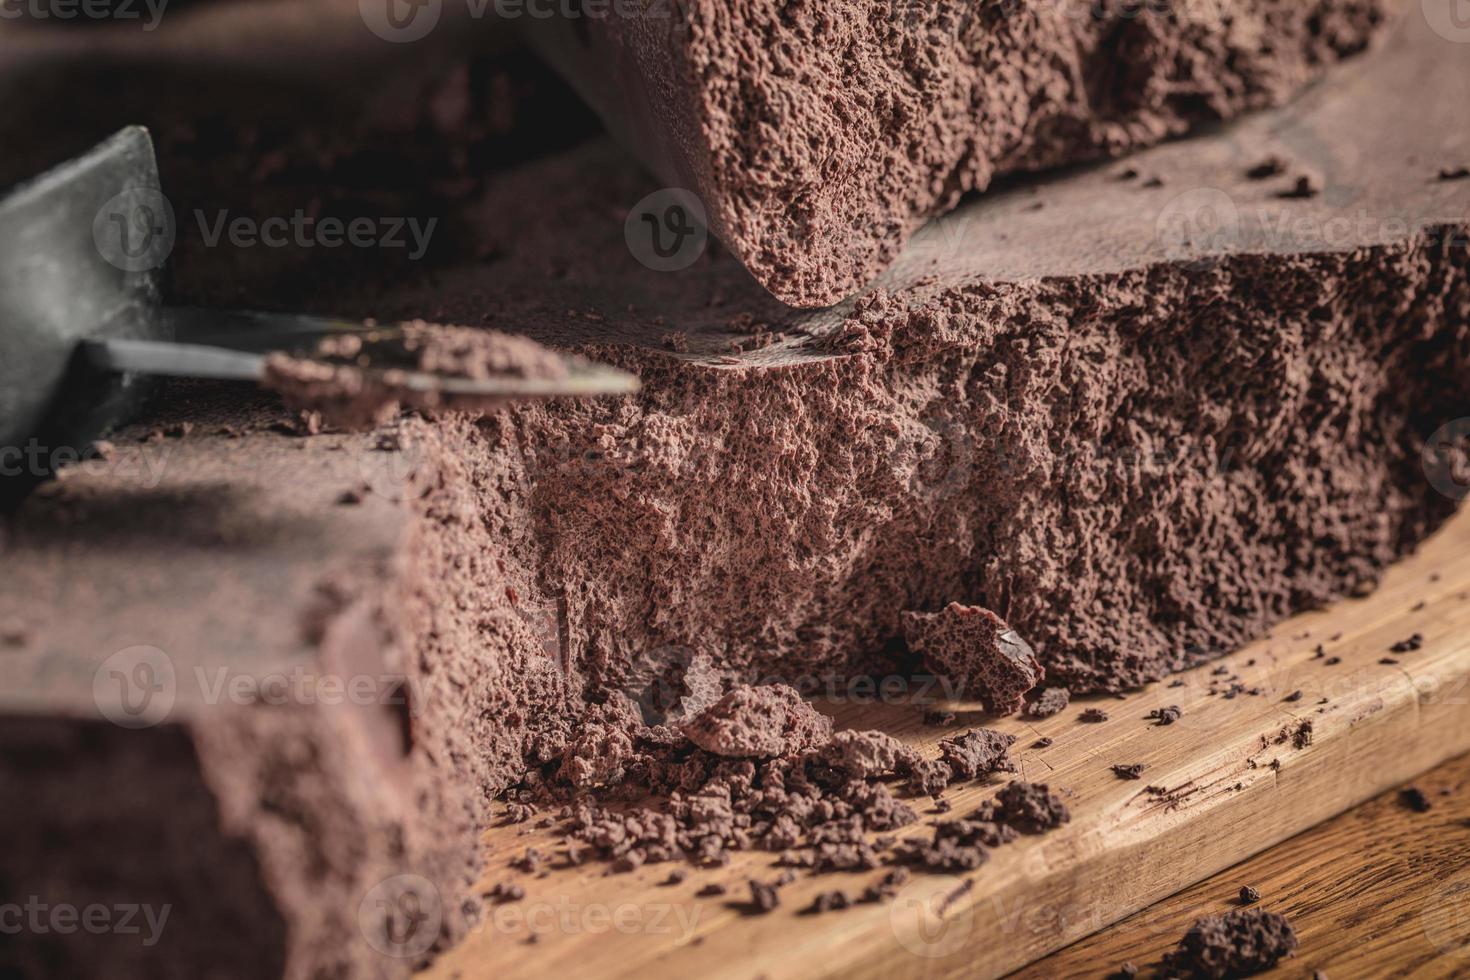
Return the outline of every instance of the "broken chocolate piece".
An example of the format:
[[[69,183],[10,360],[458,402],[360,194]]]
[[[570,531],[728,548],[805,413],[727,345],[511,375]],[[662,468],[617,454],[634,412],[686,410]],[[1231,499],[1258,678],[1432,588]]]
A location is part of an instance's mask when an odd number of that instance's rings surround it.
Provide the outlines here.
[[[1246,905],[1253,904],[1260,901],[1261,897],[1261,893],[1257,888],[1248,885],[1240,887],[1239,896],[1239,900],[1241,904]]]
[[[997,772],[1015,772],[1016,767],[1007,754],[1016,740],[1015,736],[986,729],[974,729],[963,734],[946,739],[940,743],[940,750],[943,761],[948,765],[955,779],[974,779]]]
[[[853,778],[864,779],[889,775],[918,761],[917,753],[888,734],[878,731],[843,731],[833,735],[831,741],[820,750],[820,757],[829,765]]]
[[[1099,723],[1106,722],[1109,718],[1108,713],[1103,709],[1096,707],[1090,707],[1079,714],[1079,721],[1086,723]]]
[[[1137,780],[1141,778],[1141,774],[1147,767],[1143,764],[1115,764],[1110,767],[1114,774],[1121,779],[1128,780]]]
[[[817,747],[827,742],[832,735],[832,721],[803,700],[795,689],[782,684],[757,687],[743,686],[727,694],[685,725],[683,731],[690,741],[709,752],[724,756],[768,758],[786,755]]]
[[[1298,946],[1298,939],[1289,921],[1283,915],[1252,908],[1229,911],[1221,916],[1208,916],[1195,921],[1176,948],[1164,957],[1165,969],[1175,975],[1220,980],[1229,977],[1245,977],[1269,969],[1282,959],[1293,954]]]
[[[1390,652],[1397,654],[1401,654],[1411,652],[1415,652],[1422,649],[1424,641],[1422,634],[1416,633],[1408,638],[1397,642],[1391,646]]]
[[[1029,645],[992,611],[978,607],[952,603],[939,613],[904,612],[903,617],[904,634],[911,650],[922,655],[926,666],[935,674],[952,680],[959,694],[978,698],[991,713],[1009,715],[1024,705],[1024,695],[1046,675]]]
[[[861,5],[674,5],[678,17],[655,5],[647,15],[532,19],[531,38],[628,145],[668,185],[691,188],[710,227],[761,284],[783,302],[802,307],[828,306],[859,290],[883,270],[926,219],[951,209],[968,192],[985,189],[996,177],[1111,156],[1285,100],[1332,62],[1362,50],[1388,21],[1382,1],[1325,0],[1306,9],[1295,3],[1230,0],[1211,18],[1186,17],[1146,4],[1094,5],[1085,17],[1066,5],[911,4],[877,15]]]
[[[978,811],[986,817],[1027,834],[1039,834],[1068,822],[1070,818],[1070,812],[1057,795],[1051,792],[1046,785],[1015,780],[1003,788],[997,796]]]
[[[1070,690],[1064,687],[1046,687],[1034,699],[1027,703],[1024,712],[1025,716],[1032,718],[1044,718],[1060,713],[1068,706],[1070,699]]]

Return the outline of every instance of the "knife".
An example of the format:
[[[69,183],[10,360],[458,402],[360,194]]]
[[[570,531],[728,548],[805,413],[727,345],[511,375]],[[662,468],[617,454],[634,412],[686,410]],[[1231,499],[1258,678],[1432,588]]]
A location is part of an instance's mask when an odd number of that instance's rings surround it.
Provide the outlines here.
[[[161,301],[160,275],[172,243],[172,216],[163,197],[151,137],[144,127],[124,129],[82,156],[61,165],[0,198],[0,509],[9,509],[51,474],[49,461],[56,448],[78,453],[138,410],[148,379],[159,376],[260,381],[268,353],[311,354],[325,337],[358,331],[382,336],[385,329],[329,317],[166,306]],[[403,383],[413,390],[462,397],[521,399],[626,394],[638,390],[638,379],[624,371],[565,356],[566,376],[555,379],[513,377],[465,378],[410,371]],[[4,465],[17,457],[30,461],[27,466]]]

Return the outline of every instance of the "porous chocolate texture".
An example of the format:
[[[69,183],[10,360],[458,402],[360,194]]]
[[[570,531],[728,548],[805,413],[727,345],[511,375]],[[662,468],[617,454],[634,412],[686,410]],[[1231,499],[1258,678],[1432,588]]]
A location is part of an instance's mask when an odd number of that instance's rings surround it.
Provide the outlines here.
[[[1024,696],[1046,675],[1031,647],[996,615],[988,609],[951,603],[942,611],[935,613],[904,612],[902,619],[905,637],[911,650],[922,655],[925,666],[935,674],[951,682],[957,695],[978,698],[990,712],[1003,715],[1012,714],[1024,705]]]
[[[423,686],[404,739],[400,713],[255,706],[176,717],[188,743],[251,749],[168,754],[171,791],[98,796],[80,763],[96,754],[68,735],[68,763],[31,771],[82,817],[171,823],[175,798],[235,815],[216,840],[182,832],[158,859],[187,879],[194,852],[242,847],[229,888],[211,887],[198,909],[250,898],[272,957],[345,975],[376,961],[354,919],[375,878],[419,873],[457,909],[487,798],[563,757],[590,703],[612,723],[651,685],[704,706],[730,676],[820,680],[870,663],[901,636],[901,612],[961,602],[993,609],[1033,644],[1049,681],[1078,691],[1121,690],[1238,647],[1290,614],[1348,593],[1412,549],[1454,511],[1470,455],[1451,442],[1425,466],[1433,433],[1470,412],[1470,269],[1466,254],[1470,182],[1407,179],[1463,131],[1463,101],[1419,97],[1470,88],[1465,52],[1414,18],[1380,55],[1346,66],[1308,102],[1205,138],[1146,151],[1135,165],[1169,177],[1163,188],[1122,187],[1110,171],[1083,173],[986,197],[918,235],[879,289],[832,312],[794,315],[752,282],[738,261],[714,249],[679,276],[649,271],[628,254],[619,207],[654,188],[615,148],[599,142],[494,180],[455,209],[443,254],[366,279],[309,250],[208,248],[185,226],[178,247],[178,299],[499,327],[638,370],[646,386],[638,397],[515,407],[480,419],[407,417],[366,438],[300,434],[283,412],[226,387],[172,389],[139,429],[115,434],[110,459],[74,468],[6,528],[0,622],[25,622],[23,646],[0,652],[0,709],[17,747],[57,719],[69,731],[97,721],[92,677],[110,652],[145,644],[212,669],[216,658],[315,665],[331,650],[361,651],[369,666],[334,673],[400,673]],[[5,834],[39,843],[10,883],[82,881],[95,871],[86,851],[53,847],[54,809],[4,808]],[[1322,195],[1293,201],[1243,172],[1273,152],[1325,175]],[[1189,220],[1199,201],[1235,220],[1209,233]],[[402,778],[375,777],[371,746],[382,741]],[[186,420],[195,427],[180,439],[138,440]],[[615,753],[588,766],[593,783],[621,765]],[[372,640],[333,641],[363,620],[373,623]]]
[[[864,286],[891,263],[924,219],[953,208],[965,192],[986,189],[997,176],[1115,155],[1185,133],[1193,127],[1282,102],[1338,59],[1362,51],[1400,5],[1400,0],[1230,0],[1203,13],[1144,3],[976,3],[971,0],[858,0],[805,4],[700,0],[686,3],[616,4],[598,16],[533,21],[531,36],[582,94],[667,183],[692,189],[703,201],[713,230],[766,288],[785,302],[805,308],[833,304]]]
[[[1291,923],[1282,915],[1255,908],[1229,911],[1221,916],[1207,916],[1194,922],[1174,951],[1165,957],[1164,965],[1173,975],[1210,980],[1221,980],[1228,977],[1244,977],[1265,971],[1296,951],[1299,942]]]

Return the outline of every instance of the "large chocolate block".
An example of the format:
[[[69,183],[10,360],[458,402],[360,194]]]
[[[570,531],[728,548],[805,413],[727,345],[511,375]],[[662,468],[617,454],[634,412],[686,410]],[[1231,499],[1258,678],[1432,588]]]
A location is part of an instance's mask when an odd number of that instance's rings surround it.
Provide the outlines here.
[[[711,227],[758,281],[784,302],[805,308],[833,304],[864,286],[897,258],[905,241],[930,217],[952,209],[966,192],[985,189],[999,176],[1119,155],[1246,112],[1282,103],[1336,60],[1363,50],[1401,4],[1400,0],[1247,0],[1169,4],[1075,0],[789,3],[772,0],[702,0],[646,3],[617,0],[559,20],[527,18],[532,37],[614,129],[668,183],[691,190],[701,199]]]

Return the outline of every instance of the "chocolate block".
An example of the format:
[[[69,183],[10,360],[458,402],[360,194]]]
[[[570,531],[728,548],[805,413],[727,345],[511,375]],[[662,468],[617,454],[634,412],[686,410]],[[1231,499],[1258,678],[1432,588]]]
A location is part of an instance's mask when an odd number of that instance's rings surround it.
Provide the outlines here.
[[[0,955],[24,974],[122,976],[202,976],[229,962],[246,975],[402,976],[473,923],[477,906],[463,901],[478,869],[476,839],[485,822],[483,785],[503,784],[521,771],[525,742],[497,744],[498,732],[529,705],[556,706],[561,683],[551,660],[518,666],[513,651],[534,649],[536,633],[519,617],[466,612],[469,596],[494,569],[445,552],[441,535],[389,488],[419,491],[411,468],[398,469],[385,435],[303,440],[282,427],[280,413],[223,388],[202,399],[187,388],[166,393],[170,409],[101,458],[71,469],[8,528],[0,617],[23,637],[0,653],[0,778],[10,802],[0,815],[6,896],[34,897],[45,909],[142,907],[167,916],[157,934],[23,929]],[[462,654],[442,660],[421,644],[429,634],[457,641]],[[480,658],[481,645],[509,655]]]
[[[428,880],[445,904],[437,938],[452,939],[485,798],[558,761],[587,702],[669,705],[724,678],[822,680],[872,664],[901,634],[901,612],[961,603],[993,609],[1033,645],[1051,683],[1080,692],[1123,689],[1237,647],[1292,612],[1348,594],[1419,543],[1453,512],[1469,459],[1459,443],[1427,472],[1421,453],[1447,422],[1470,414],[1470,183],[1435,178],[1460,131],[1470,69],[1462,50],[1415,19],[1379,55],[1345,67],[1307,102],[1201,139],[1144,152],[1135,163],[1163,186],[1120,185],[1112,171],[1086,172],[978,200],[917,236],[878,288],[830,312],[794,313],[752,281],[737,258],[710,250],[677,276],[641,265],[625,238],[625,207],[654,188],[617,149],[599,142],[502,176],[456,210],[448,252],[367,280],[306,249],[238,250],[181,237],[180,298],[379,317],[412,316],[519,331],[638,370],[646,387],[636,398],[521,405],[486,417],[403,418],[363,437],[324,433],[230,387],[175,387],[143,423],[26,507],[8,530],[0,618],[0,695],[6,778],[45,806],[4,809],[5,833],[38,844],[0,869],[12,891],[172,902],[209,937],[230,917],[259,923],[266,966],[370,974],[407,970],[411,958],[380,955],[368,937],[419,937],[424,903],[373,888],[405,872]],[[328,674],[403,676],[411,710],[396,704],[197,703],[194,667],[256,679],[296,666]],[[140,645],[166,651],[183,679],[170,715],[140,732],[103,722],[93,685],[106,658]],[[164,956],[27,935],[19,955],[81,969],[104,955],[111,975],[167,973]],[[109,878],[80,839],[128,840],[157,823],[181,826],[147,869]],[[147,793],[95,792],[83,760],[155,758]],[[1313,199],[1280,197],[1309,168],[1324,187]],[[1289,162],[1279,180],[1245,176],[1271,154]],[[208,950],[171,947],[188,976]],[[190,877],[206,862],[238,887]],[[63,773],[33,765],[43,744]]]
[[[833,304],[866,285],[897,258],[904,243],[928,217],[951,210],[966,192],[986,189],[996,177],[1118,155],[1214,122],[1283,102],[1332,62],[1365,49],[1401,0],[1236,0],[1205,6],[1075,2],[886,2],[792,3],[697,0],[687,3],[610,3],[561,19],[527,18],[531,37],[628,145],[667,183],[690,190],[701,200],[710,227],[762,284],[783,301],[803,308]]]

